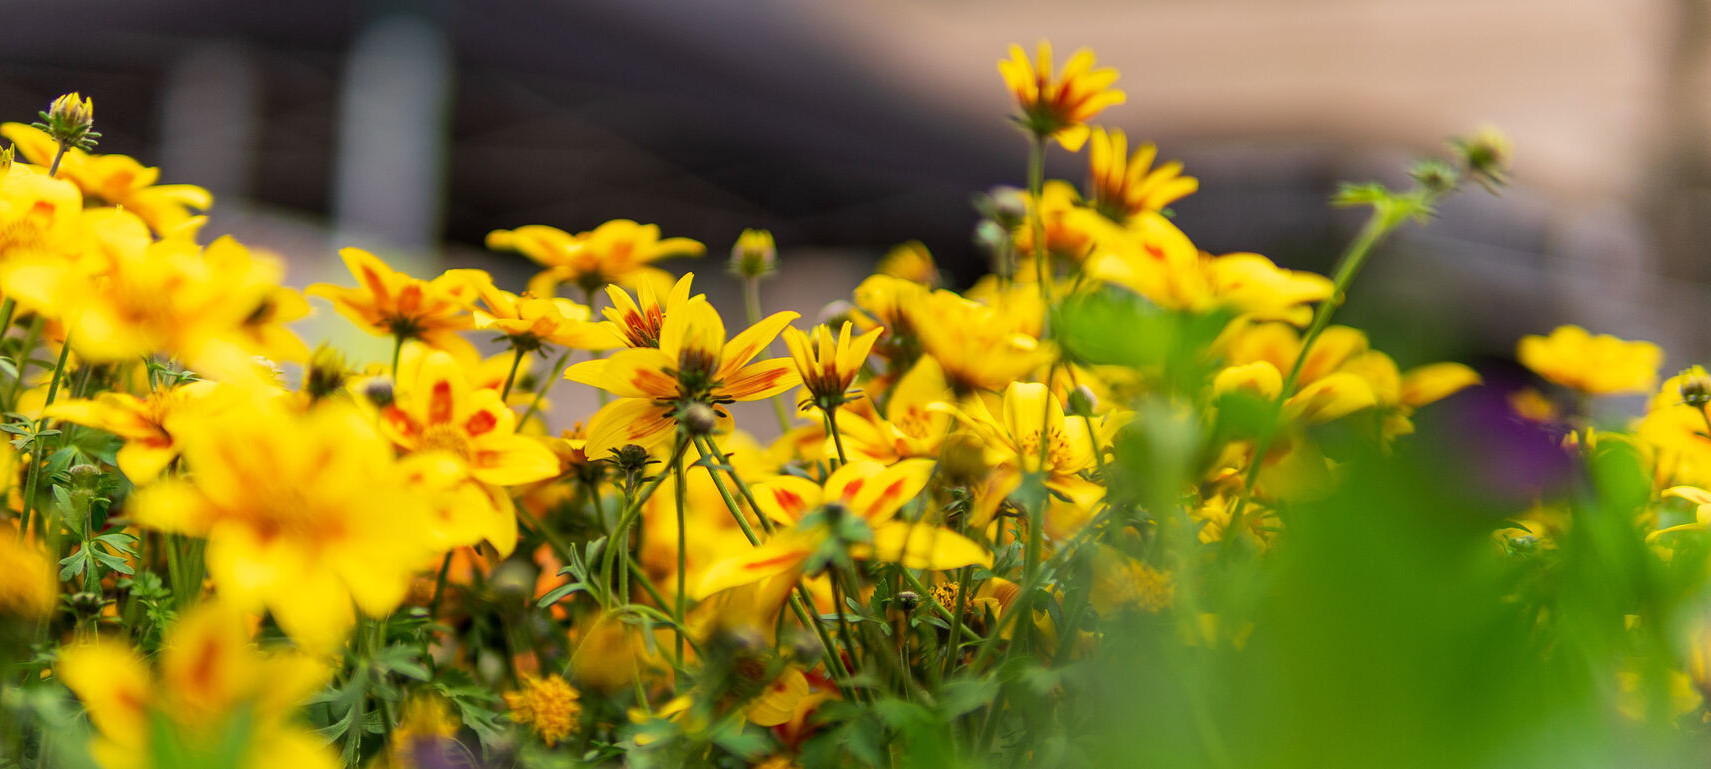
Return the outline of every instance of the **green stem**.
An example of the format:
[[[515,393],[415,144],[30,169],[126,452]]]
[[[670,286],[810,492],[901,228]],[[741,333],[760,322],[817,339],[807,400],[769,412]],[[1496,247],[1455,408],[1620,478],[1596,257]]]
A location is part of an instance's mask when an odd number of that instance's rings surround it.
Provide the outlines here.
[[[832,438],[840,466],[848,464],[846,453],[841,439],[841,435],[836,425],[835,418],[835,407],[829,408],[822,407],[822,411],[827,431]]]
[[[437,573],[434,590],[429,606],[429,618],[436,618],[447,582],[449,571],[453,556],[453,551],[448,551],[443,558],[442,564]]]
[[[1049,254],[1046,248],[1042,206],[1044,175],[1044,161],[1048,137],[1036,133],[1030,146],[1028,173],[1028,188],[1030,196],[1030,225],[1032,233],[1032,250],[1043,307],[1049,307],[1052,295]],[[1049,322],[1049,312],[1042,322],[1042,339],[1048,334],[1044,324]]]
[[[15,411],[17,406],[19,395],[24,383],[31,356],[42,332],[43,318],[38,314],[33,317],[18,356],[17,361],[17,377],[14,381],[7,395],[6,401],[8,410]]]
[[[617,523],[602,555],[602,572],[609,586],[617,562],[616,551],[619,547],[627,549],[628,532],[629,528],[639,516],[641,508],[670,473],[660,473],[643,486],[633,499],[629,500]],[[675,446],[670,462],[674,467],[688,446],[688,441],[680,439]]]
[[[546,393],[559,379],[563,374],[572,350],[567,348],[553,364],[552,375],[544,380],[537,391],[534,398],[519,421],[520,425],[526,423],[538,410]]]
[[[527,352],[521,347],[516,347],[514,359],[502,390],[502,402],[508,402],[508,398],[514,384],[520,365]]]
[[[685,508],[687,479],[684,471],[683,456],[684,452],[677,452],[673,470],[676,479],[674,491],[677,529],[677,555],[675,610],[676,627],[676,650],[679,661],[684,658],[685,633],[684,629],[687,610],[686,579],[686,556],[687,540]],[[686,443],[685,438],[679,438],[680,443]]]
[[[746,277],[743,282],[746,317],[749,326],[753,326],[761,320],[762,314],[760,299],[758,277]],[[788,433],[791,428],[788,412],[783,395],[774,395],[770,399],[782,434]],[[769,356],[772,345],[770,341],[765,352]]]
[[[394,382],[397,383],[399,379],[399,369],[401,357],[401,352],[405,337],[401,334],[395,334],[395,343],[392,358],[390,372]]]
[[[1224,547],[1235,541],[1267,454],[1277,434],[1279,421],[1290,394],[1298,383],[1313,346],[1326,328],[1335,312],[1346,299],[1346,292],[1378,244],[1403,221],[1382,208],[1376,208],[1355,239],[1341,256],[1334,274],[1331,294],[1317,308],[1308,329],[1303,336],[1300,348],[1273,406],[1273,425],[1256,439],[1243,485],[1223,533]]]
[[[20,529],[20,537],[27,532],[35,506],[35,501],[44,464],[52,454],[54,441],[44,441],[44,437],[38,434],[33,440],[30,453],[31,457],[26,484],[26,492],[23,501],[23,524]],[[71,335],[68,331],[63,341],[60,354],[52,374],[47,395],[43,405],[44,411],[53,404],[63,377],[71,346]],[[46,422],[45,416],[38,425]],[[42,532],[47,533],[45,525]]]

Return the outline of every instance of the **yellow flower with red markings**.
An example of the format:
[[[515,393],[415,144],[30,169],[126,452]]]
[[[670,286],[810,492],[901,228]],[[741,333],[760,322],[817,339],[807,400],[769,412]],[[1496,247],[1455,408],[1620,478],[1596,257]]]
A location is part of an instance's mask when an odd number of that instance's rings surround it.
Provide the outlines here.
[[[590,320],[591,310],[586,306],[561,298],[538,298],[526,293],[520,296],[488,284],[480,287],[479,293],[484,309],[474,310],[474,329],[501,333],[516,350],[533,351],[549,343],[575,349],[601,350],[619,346],[620,342],[605,325]]]
[[[926,459],[903,460],[889,467],[867,460],[855,460],[837,469],[821,484],[795,476],[782,476],[754,486],[755,501],[763,515],[789,526],[751,551],[724,559],[708,569],[691,592],[697,598],[808,567],[820,548],[838,535],[832,530],[846,517],[863,522],[869,533],[866,541],[850,543],[849,557],[900,563],[906,568],[942,570],[971,565],[991,565],[991,556],[981,545],[939,524],[900,519],[897,512],[920,494],[932,473],[934,462]]]
[[[851,339],[852,323],[845,321],[835,339],[826,325],[816,325],[808,335],[792,327],[784,330],[783,335],[794,365],[805,388],[815,402],[835,406],[844,402],[846,393],[864,364],[869,353],[883,331],[877,328]]]
[[[891,387],[882,415],[868,399],[853,402],[835,414],[838,429],[851,458],[863,458],[889,464],[901,459],[937,456],[941,442],[950,431],[952,415],[935,405],[953,400],[954,396],[938,363],[930,357],[924,357]]]
[[[530,280],[528,290],[536,296],[553,296],[559,284],[572,283],[588,293],[612,283],[633,287],[652,285],[659,290],[671,284],[671,275],[651,264],[660,259],[701,255],[706,251],[703,243],[687,238],[662,238],[659,226],[621,219],[605,222],[593,230],[573,235],[560,229],[542,225],[530,225],[511,230],[496,230],[488,235],[486,242],[490,249],[516,251],[547,268]]]
[[[438,454],[451,458],[462,472],[454,474],[479,487],[480,494],[453,482],[455,496],[439,507],[445,540],[434,543],[437,550],[485,539],[507,557],[515,546],[517,534],[513,503],[502,487],[530,483],[555,476],[560,471],[557,457],[539,441],[516,433],[516,417],[495,389],[471,387],[464,369],[450,355],[438,350],[407,358],[401,370],[394,401],[381,412],[380,429],[400,450],[417,455]]]
[[[81,700],[96,731],[89,746],[93,759],[104,769],[166,769],[152,759],[175,755],[196,765],[219,765],[250,769],[280,766],[332,769],[340,765],[324,739],[295,721],[296,710],[325,685],[332,671],[308,655],[294,652],[260,653],[251,646],[250,624],[239,610],[224,601],[199,605],[180,617],[167,633],[154,670],[127,643],[105,639],[65,648],[55,666],[56,676]]]
[[[625,346],[635,348],[658,348],[666,316],[674,309],[689,302],[693,273],[685,273],[662,298],[652,283],[639,285],[635,299],[618,286],[608,286],[606,290],[611,301],[610,306],[602,309],[610,331],[617,336]]]
[[[345,248],[339,252],[345,264],[358,283],[357,287],[349,288],[323,283],[310,286],[306,293],[331,300],[336,310],[368,332],[379,335],[418,340],[451,354],[464,364],[474,364],[480,357],[474,346],[456,333],[473,327],[472,305],[482,285],[492,283],[487,273],[477,270],[451,270],[431,280],[422,280],[394,270],[373,254],[358,248]]]
[[[186,184],[159,185],[160,168],[144,166],[129,156],[92,154],[71,146],[61,159],[57,177],[72,182],[91,200],[122,208],[140,217],[160,237],[192,237],[206,219],[195,213],[211,208],[213,197],[205,188]],[[31,163],[45,169],[50,166],[59,150],[59,144],[44,131],[21,123],[0,124],[0,134],[14,142],[19,153]]]
[[[1114,68],[1095,68],[1095,55],[1085,48],[1077,50],[1057,76],[1053,75],[1053,51],[1049,42],[1040,41],[1037,51],[1037,62],[1031,62],[1021,45],[1010,45],[1008,58],[998,61],[998,70],[1022,112],[1014,119],[1037,137],[1056,139],[1066,150],[1075,151],[1086,141],[1089,131],[1086,122],[1108,107],[1124,103],[1126,94],[1111,87],[1119,75]]]
[[[206,571],[220,594],[243,610],[268,609],[285,632],[305,647],[324,652],[335,648],[356,619],[355,610],[377,617],[394,610],[407,590],[412,572],[434,554],[424,531],[432,522],[426,498],[409,484],[387,441],[377,433],[372,420],[346,404],[326,400],[305,414],[295,412],[278,392],[257,392],[243,404],[245,417],[203,416],[173,430],[189,474],[159,481],[138,490],[128,506],[133,519],[142,527],[206,538]]]
[[[1094,128],[1089,157],[1089,199],[1096,211],[1115,222],[1124,222],[1134,215],[1144,211],[1157,211],[1198,190],[1198,179],[1182,175],[1182,163],[1174,161],[1152,168],[1158,152],[1156,146],[1150,142],[1140,145],[1132,155],[1127,154],[1127,138],[1121,129]]]
[[[143,484],[153,480],[180,455],[174,436],[177,425],[204,413],[208,395],[218,385],[208,380],[154,390],[144,399],[124,392],[104,392],[91,399],[72,399],[55,402],[45,409],[44,416],[107,431],[125,440],[125,444],[116,454],[117,467],[135,484]]]
[[[731,402],[764,399],[801,384],[789,358],[752,362],[798,313],[786,311],[771,315],[726,341],[725,325],[717,312],[703,297],[696,296],[663,317],[658,348],[642,347],[621,350],[605,359],[582,362],[566,370],[566,379],[605,389],[621,398],[602,408],[589,420],[587,452],[592,457],[604,457],[612,450],[631,443],[650,448],[662,444],[671,434],[681,412],[699,403],[715,407]]]

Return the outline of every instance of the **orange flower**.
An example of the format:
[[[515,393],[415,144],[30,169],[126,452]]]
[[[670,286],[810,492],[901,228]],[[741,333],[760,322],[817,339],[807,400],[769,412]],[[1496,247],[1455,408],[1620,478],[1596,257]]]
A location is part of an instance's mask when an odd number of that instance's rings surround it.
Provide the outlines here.
[[[456,333],[474,326],[471,308],[481,285],[492,283],[486,273],[478,270],[451,270],[428,282],[393,270],[373,254],[358,248],[344,248],[339,253],[360,286],[348,288],[323,283],[310,286],[306,293],[331,300],[339,312],[370,333],[420,340],[432,347],[452,353],[459,361],[473,365],[480,357],[474,346]]]
[[[1073,54],[1058,77],[1054,79],[1052,48],[1049,42],[1041,41],[1038,46],[1037,64],[1030,62],[1020,45],[1010,45],[1009,58],[999,61],[998,68],[1022,112],[1015,120],[1030,132],[1042,138],[1054,138],[1067,150],[1076,152],[1086,140],[1089,130],[1085,123],[1107,107],[1125,102],[1126,94],[1110,87],[1119,75],[1113,68],[1094,69],[1095,57],[1091,51],[1082,48]]]

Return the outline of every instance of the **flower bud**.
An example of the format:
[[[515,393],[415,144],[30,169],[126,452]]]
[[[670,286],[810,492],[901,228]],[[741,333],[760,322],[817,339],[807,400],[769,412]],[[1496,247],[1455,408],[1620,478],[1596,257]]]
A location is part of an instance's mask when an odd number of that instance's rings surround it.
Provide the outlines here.
[[[1097,396],[1085,385],[1079,385],[1069,393],[1067,401],[1067,410],[1071,416],[1090,417],[1094,415],[1098,405]]]
[[[818,638],[813,634],[805,631],[797,630],[790,637],[788,647],[792,661],[803,667],[810,667],[821,660],[824,652],[824,647]]]
[[[368,382],[364,388],[364,395],[374,405],[384,408],[391,405],[396,397],[392,380],[387,377],[376,377]]]
[[[641,471],[645,466],[653,461],[648,451],[643,447],[636,444],[628,444],[617,449],[613,450],[611,460],[619,470],[627,474]]]
[[[973,236],[973,241],[975,245],[987,253],[996,255],[1002,252],[1009,242],[1009,233],[1007,229],[997,222],[990,219],[984,219],[977,224]]]
[[[14,162],[15,152],[15,147],[8,146],[0,150],[0,177],[4,176],[8,173]]]
[[[60,146],[61,150],[74,147],[84,149],[93,149],[100,134],[93,131],[93,105],[91,99],[85,99],[75,92],[56,98],[48,110],[38,113],[44,122],[35,124],[37,128],[44,131]]]
[[[1512,158],[1512,145],[1508,137],[1496,128],[1488,126],[1480,129],[1471,137],[1453,139],[1451,144],[1460,156],[1468,174],[1490,191],[1506,183],[1506,174]]]
[[[107,602],[101,592],[83,591],[68,596],[67,600],[71,609],[79,618],[86,619],[98,616]]]
[[[845,300],[836,300],[825,305],[816,316],[816,324],[831,327],[841,326],[843,322],[851,320],[856,307],[850,302]]]
[[[917,592],[905,590],[897,594],[896,599],[898,607],[906,613],[911,613],[921,604],[921,597]]]
[[[323,344],[316,349],[312,355],[305,376],[304,389],[313,401],[317,401],[335,393],[342,389],[350,373],[343,356],[336,348]]]
[[[1701,372],[1697,373],[1683,372],[1679,386],[1679,391],[1684,403],[1695,408],[1704,408],[1707,404],[1711,404],[1711,376],[1707,376]]]
[[[1454,190],[1459,182],[1459,176],[1455,168],[1441,161],[1435,160],[1423,160],[1416,164],[1409,174],[1423,188],[1437,194],[1445,194]]]
[[[684,410],[680,419],[683,426],[691,435],[707,435],[713,432],[718,422],[718,413],[710,406],[703,403],[692,403]]]
[[[776,269],[777,264],[775,240],[768,230],[754,229],[745,229],[732,247],[729,269],[732,274],[747,279],[756,279],[772,274]]]

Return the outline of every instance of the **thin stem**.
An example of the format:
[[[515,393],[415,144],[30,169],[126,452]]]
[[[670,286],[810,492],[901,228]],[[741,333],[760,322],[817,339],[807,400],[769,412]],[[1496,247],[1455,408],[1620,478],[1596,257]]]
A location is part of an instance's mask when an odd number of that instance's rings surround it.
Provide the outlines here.
[[[758,277],[746,277],[743,281],[745,308],[748,326],[752,326],[760,321],[762,316]],[[788,433],[791,429],[787,406],[784,401],[784,395],[773,395],[770,399],[782,434]],[[765,352],[770,355],[771,345],[770,341]]]
[[[23,524],[20,528],[20,536],[27,532],[35,506],[35,500],[44,464],[52,454],[52,441],[47,441],[47,451],[44,451],[44,438],[38,434],[31,444],[31,456],[25,494],[23,501]],[[50,380],[49,389],[43,405],[43,411],[53,404],[57,395],[71,347],[71,335],[68,331],[62,343],[62,348]],[[44,536],[47,532],[45,525],[42,527]]]
[[[399,368],[401,356],[401,351],[406,338],[401,334],[395,334],[395,343],[392,357],[390,373],[395,383],[399,380]]]
[[[446,585],[454,551],[448,551],[445,555],[440,568],[437,573],[434,590],[429,606],[429,618],[436,617],[439,609]]]
[[[835,420],[835,407],[830,408],[823,408],[822,411],[827,431],[832,438],[840,466],[848,464],[846,453]]]
[[[660,473],[641,488],[634,498],[629,500],[616,525],[602,557],[601,573],[606,576],[608,586],[616,563],[616,548],[627,547],[628,530],[640,513],[641,508],[670,473]],[[670,462],[674,467],[688,446],[688,440],[681,439],[676,443]]]
[[[515,356],[508,375],[502,390],[501,402],[508,402],[509,395],[513,387],[520,365],[526,354],[525,349],[519,346],[515,348]]]
[[[68,153],[69,145],[64,143],[59,143],[56,153],[50,165],[49,174],[50,178],[55,176],[63,158]]]
[[[677,561],[675,606],[677,659],[681,660],[684,656],[685,632],[684,627],[687,610],[686,579],[686,556],[687,540],[685,508],[687,479],[684,471],[683,456],[684,452],[678,452],[674,462],[675,486],[675,501],[677,532]],[[680,443],[685,442],[681,437]]]
[[[1036,133],[1030,146],[1028,173],[1028,187],[1031,201],[1030,214],[1030,224],[1032,236],[1032,255],[1035,263],[1042,305],[1049,308],[1052,295],[1052,273],[1049,263],[1049,253],[1046,247],[1042,206],[1044,175],[1044,163],[1047,141],[1047,136]],[[1042,338],[1047,332],[1043,325],[1049,323],[1049,313],[1042,320]]]

